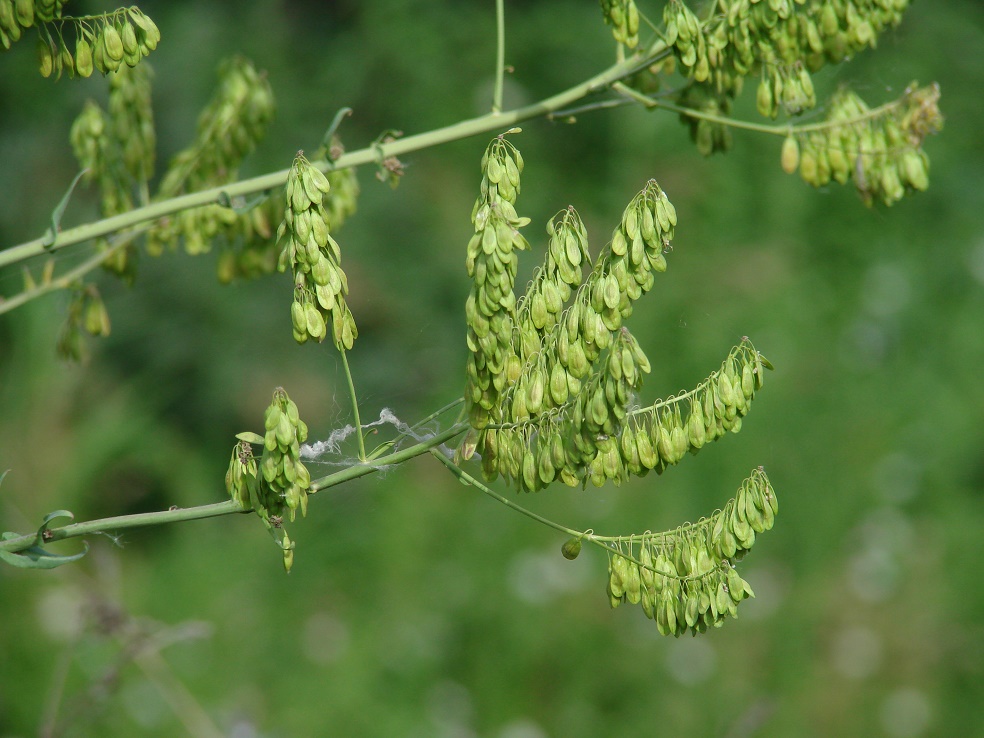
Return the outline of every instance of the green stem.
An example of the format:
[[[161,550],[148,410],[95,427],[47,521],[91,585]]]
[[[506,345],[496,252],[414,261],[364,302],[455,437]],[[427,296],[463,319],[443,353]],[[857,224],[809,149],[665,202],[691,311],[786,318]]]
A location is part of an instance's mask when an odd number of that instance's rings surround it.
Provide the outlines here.
[[[399,464],[417,456],[424,454],[467,430],[469,426],[461,422],[423,441],[388,455],[377,458],[370,464],[360,464],[352,466],[318,479],[312,480],[309,491],[312,493],[338,485],[375,472],[385,467]]]
[[[620,541],[622,537],[607,537],[597,536],[590,532],[577,531],[550,520],[515,503],[511,500],[497,493],[487,486],[470,475],[452,461],[436,450],[431,450],[431,454],[447,467],[451,473],[463,483],[469,486],[473,486],[492,498],[512,509],[536,521],[567,535],[585,540],[613,554],[619,555],[640,566],[645,565],[633,557],[622,552],[617,547],[606,545],[605,541]]]
[[[137,229],[107,249],[100,251],[74,268],[53,279],[30,290],[25,291],[5,300],[0,297],[0,315],[6,313],[27,302],[50,292],[68,288],[74,283],[88,273],[99,267],[106,259],[121,248],[125,247],[136,236],[138,231],[146,230],[146,227]]]
[[[143,527],[208,518],[237,513],[249,513],[253,510],[244,510],[234,499],[218,503],[157,512],[118,516],[71,524],[47,529],[42,543],[46,543],[84,536]],[[334,474],[312,481],[310,491],[316,492],[377,471],[381,468],[398,464],[425,453],[450,440],[467,429],[467,424],[457,424],[418,444],[377,459],[372,465],[362,464],[348,468]],[[0,541],[0,551],[17,552],[38,544],[37,532]]]
[[[775,135],[786,136],[792,134],[801,134],[844,127],[866,122],[884,115],[902,104],[900,100],[892,101],[853,118],[830,120],[819,123],[798,125],[786,124],[767,125],[743,121],[676,105],[641,93],[619,82],[612,84],[613,89],[649,108],[659,108],[697,119],[705,120],[734,128]]]
[[[503,87],[505,44],[504,0],[496,0],[496,27],[497,35],[495,79],[492,110],[493,114],[501,113],[503,101]]]
[[[187,521],[238,513],[251,512],[244,509],[233,499],[223,502],[187,508],[181,508],[164,511],[111,517],[50,528],[46,531],[43,542],[47,543],[82,536],[169,523]],[[0,550],[11,552],[21,551],[36,544],[38,539],[37,532],[0,541]]]
[[[359,453],[359,459],[361,463],[366,463],[366,455],[359,408],[354,386],[353,380],[347,360],[347,353],[344,348],[340,348],[340,352],[347,383],[352,406],[357,434]]]
[[[371,146],[345,154],[334,162],[320,161],[314,163],[322,170],[351,168],[374,163],[381,157],[397,156],[484,133],[503,130],[529,119],[545,116],[608,87],[667,50],[664,43],[658,42],[640,57],[634,57],[613,65],[593,77],[558,94],[538,102],[509,111],[481,116],[421,134]],[[55,244],[46,248],[41,237],[0,251],[0,268],[51,251],[67,247],[184,210],[219,202],[224,198],[234,198],[272,190],[283,186],[291,169],[283,170],[229,184],[171,198],[118,215],[61,231]]]

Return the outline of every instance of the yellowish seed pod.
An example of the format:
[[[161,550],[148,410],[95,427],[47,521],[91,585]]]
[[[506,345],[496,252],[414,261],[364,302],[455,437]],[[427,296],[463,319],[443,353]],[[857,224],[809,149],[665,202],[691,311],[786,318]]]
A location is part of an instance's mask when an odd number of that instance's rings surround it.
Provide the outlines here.
[[[800,157],[798,140],[791,134],[786,137],[782,147],[781,158],[781,165],[783,170],[788,174],[794,173],[798,169]]]
[[[562,554],[565,559],[572,560],[576,559],[581,550],[582,544],[580,538],[571,538],[562,545]]]

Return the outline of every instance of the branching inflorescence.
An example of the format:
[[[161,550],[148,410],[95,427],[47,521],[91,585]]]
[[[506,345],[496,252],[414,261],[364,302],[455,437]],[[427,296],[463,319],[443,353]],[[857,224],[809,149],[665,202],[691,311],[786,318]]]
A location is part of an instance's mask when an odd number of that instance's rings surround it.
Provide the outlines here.
[[[729,431],[737,432],[770,363],[745,339],[732,350],[720,368],[692,390],[642,407],[637,396],[651,363],[624,322],[632,315],[634,304],[654,286],[654,274],[663,272],[677,220],[674,206],[653,179],[627,205],[618,227],[585,276],[590,259],[586,229],[573,206],[559,212],[548,225],[549,243],[544,261],[519,299],[513,291],[519,252],[530,246],[518,230],[530,222],[515,213],[524,159],[504,133],[490,143],[482,160],[483,178],[472,216],[475,232],[467,247],[466,268],[473,281],[466,308],[468,354],[465,401],[471,427],[458,452],[462,460],[479,455],[486,480],[502,476],[525,491],[538,491],[559,480],[570,486],[621,484],[630,476],[661,472]],[[613,555],[609,591],[613,606],[625,600],[640,603],[664,634],[719,625],[751,591],[732,570],[737,555],[751,547],[755,533],[771,528],[776,498],[763,471],[757,470],[746,482],[736,498],[708,520],[663,533],[628,538],[640,545],[639,557]],[[564,545],[564,556],[577,555],[581,538]]]
[[[111,323],[97,287],[81,280],[100,266],[132,282],[140,243],[151,256],[181,247],[190,255],[221,247],[218,270],[221,282],[291,269],[291,332],[299,343],[330,338],[340,352],[355,420],[322,444],[341,454],[341,442],[354,435],[359,450],[326,477],[313,480],[302,459],[309,430],[293,401],[278,387],[265,414],[263,433],[238,433],[225,480],[230,499],[224,503],[52,527],[67,511],[48,514],[35,535],[0,535],[0,560],[22,567],[52,568],[85,555],[57,556],[43,548],[50,541],[122,528],[254,511],[274,537],[289,572],[296,547],[283,525],[307,511],[308,495],[430,452],[462,482],[569,536],[561,553],[575,559],[585,540],[608,551],[608,602],[639,604],[664,636],[720,626],[752,592],[734,566],[773,523],[778,507],[774,490],[762,467],[753,471],[730,501],[707,518],[666,531],[613,537],[575,531],[529,511],[492,490],[462,468],[477,457],[486,482],[501,478],[520,491],[539,491],[559,481],[571,487],[601,486],[664,471],[718,438],[738,432],[770,364],[744,337],[719,366],[694,388],[647,404],[639,396],[652,364],[626,323],[664,270],[677,222],[676,209],[654,179],[629,201],[609,240],[592,260],[586,228],[574,207],[563,208],[548,222],[546,255],[521,295],[516,289],[519,253],[531,248],[522,230],[531,220],[517,212],[524,162],[508,131],[492,139],[481,161],[482,178],[471,218],[474,231],[466,247],[466,270],[473,283],[465,305],[467,357],[463,398],[428,416],[426,423],[463,404],[458,422],[425,434],[384,409],[378,421],[363,425],[346,356],[359,334],[346,300],[349,287],[334,232],[355,210],[359,187],[354,167],[374,162],[394,187],[405,172],[397,155],[547,115],[571,116],[569,107],[608,90],[615,95],[577,111],[629,102],[680,114],[703,155],[730,148],[734,127],[782,136],[781,165],[814,186],[852,181],[866,204],[889,203],[928,186],[929,161],[922,142],[942,128],[938,86],[910,86],[898,100],[873,109],[846,87],[834,93],[820,122],[772,124],[781,115],[794,118],[818,105],[812,74],[877,44],[879,34],[898,25],[909,0],[712,0],[696,10],[682,0],[664,2],[661,26],[647,18],[634,0],[599,0],[617,45],[616,62],[595,76],[543,101],[510,111],[501,110],[504,41],[501,4],[493,113],[412,137],[387,131],[365,149],[346,155],[335,129],[350,110],[341,109],[310,160],[300,151],[289,169],[240,182],[239,166],[262,140],[274,112],[274,96],[266,75],[240,56],[222,62],[216,92],[200,116],[193,141],[173,157],[156,185],[150,66],[143,60],[161,40],[156,24],[135,6],[84,17],[63,16],[61,0],[0,0],[0,44],[7,49],[32,27],[37,33],[39,70],[45,77],[107,75],[108,109],[86,102],[69,135],[85,181],[98,188],[101,221],[61,231],[60,223],[75,183],[53,212],[45,236],[0,253],[1,267],[94,239],[96,256],[56,276],[48,259],[37,282],[25,268],[25,292],[0,302],[0,314],[56,288],[74,291],[59,349],[77,360],[83,356],[82,334],[106,335]],[[757,81],[756,104],[769,125],[731,119],[732,102],[749,78]],[[365,438],[383,424],[399,432],[366,453]]]

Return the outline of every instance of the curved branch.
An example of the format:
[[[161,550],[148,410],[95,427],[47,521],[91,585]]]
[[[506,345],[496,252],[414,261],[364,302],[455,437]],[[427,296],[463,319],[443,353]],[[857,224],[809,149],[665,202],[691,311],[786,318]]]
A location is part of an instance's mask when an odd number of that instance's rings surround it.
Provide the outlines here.
[[[529,119],[546,116],[611,85],[634,72],[641,65],[649,64],[670,51],[662,41],[656,43],[640,57],[634,57],[615,64],[590,79],[542,101],[509,111],[492,113],[420,134],[385,143],[380,143],[343,155],[334,162],[320,161],[314,163],[320,170],[352,168],[376,162],[381,157],[397,156],[484,133],[505,129]],[[0,251],[0,268],[46,253],[73,245],[184,210],[267,191],[283,186],[290,168],[194,193],[179,196],[134,209],[125,213],[61,231],[54,246],[45,247],[43,236]]]

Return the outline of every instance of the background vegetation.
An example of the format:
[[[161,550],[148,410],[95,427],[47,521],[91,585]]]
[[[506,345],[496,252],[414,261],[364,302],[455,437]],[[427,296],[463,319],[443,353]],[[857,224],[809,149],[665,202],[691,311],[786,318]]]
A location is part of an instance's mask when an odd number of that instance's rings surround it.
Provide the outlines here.
[[[680,221],[668,270],[633,317],[633,331],[655,364],[645,390],[654,398],[693,384],[718,365],[726,347],[748,334],[777,367],[740,434],[668,474],[615,489],[549,490],[522,502],[569,525],[616,533],[669,527],[721,505],[752,466],[764,464],[781,499],[780,519],[741,570],[758,593],[737,622],[697,639],[662,639],[637,607],[610,611],[604,592],[604,557],[591,550],[572,563],[560,557],[561,537],[463,487],[427,458],[314,498],[307,520],[294,526],[300,546],[290,577],[257,521],[239,516],[126,534],[122,551],[100,538],[84,561],[47,573],[0,568],[0,737],[27,736],[54,724],[70,736],[174,736],[187,726],[198,735],[353,735],[537,737],[650,732],[694,736],[972,735],[984,696],[984,586],[975,560],[984,527],[984,329],[984,210],[981,203],[984,12],[978,2],[918,3],[874,51],[817,76],[819,96],[850,81],[872,105],[895,97],[912,80],[941,82],[947,128],[926,146],[932,160],[931,189],[890,208],[866,209],[849,188],[813,190],[778,168],[781,139],[736,132],[733,152],[704,160],[672,114],[625,109],[582,115],[577,125],[532,121],[515,140],[526,160],[521,209],[540,223],[571,202],[581,211],[597,249],[644,180],[655,176],[676,205]],[[224,500],[223,477],[234,432],[257,427],[274,386],[285,385],[318,439],[350,420],[337,355],[329,345],[296,347],[287,322],[290,288],[284,275],[218,288],[214,256],[142,258],[134,288],[101,278],[114,329],[81,368],[54,360],[54,342],[67,297],[45,298],[0,319],[0,470],[11,469],[0,493],[1,529],[28,531],[50,510],[68,507],[80,519]],[[338,107],[355,108],[341,131],[350,149],[368,144],[386,127],[417,133],[488,110],[494,58],[494,4],[434,0],[185,2],[141,2],[164,36],[152,59],[161,163],[188,141],[221,59],[238,51],[267,71],[280,107],[266,141],[248,161],[244,175],[285,168],[299,148],[313,150]],[[464,253],[484,137],[408,156],[405,181],[394,191],[363,170],[359,212],[339,233],[361,338],[350,358],[366,415],[385,407],[411,422],[459,395],[464,381]],[[0,58],[0,245],[35,238],[76,171],[67,132],[85,97],[105,97],[104,81],[41,80],[31,44],[21,44]],[[507,106],[562,90],[610,63],[613,43],[595,2],[528,1],[507,3]],[[76,195],[65,222],[95,217],[93,192]],[[0,274],[0,294],[19,291],[20,274]],[[755,118],[753,90],[737,106],[738,117]]]

